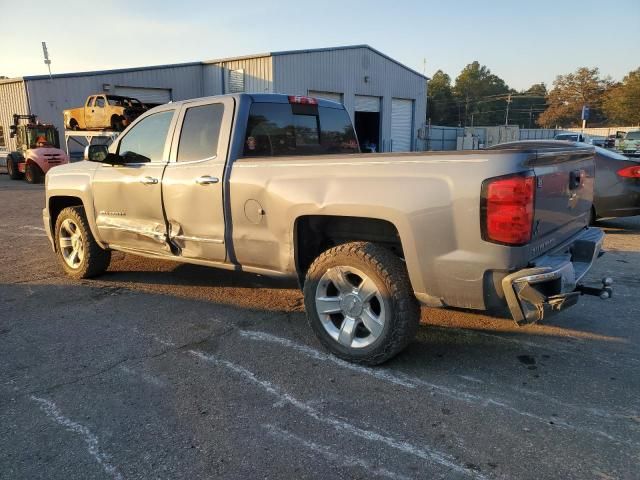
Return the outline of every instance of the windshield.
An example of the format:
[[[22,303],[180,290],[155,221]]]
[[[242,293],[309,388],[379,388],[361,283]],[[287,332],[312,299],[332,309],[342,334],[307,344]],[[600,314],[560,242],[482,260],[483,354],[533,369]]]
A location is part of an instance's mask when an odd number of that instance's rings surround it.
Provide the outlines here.
[[[128,97],[114,96],[107,96],[107,100],[110,106],[116,106],[129,107],[136,106],[141,106],[141,102],[136,99]]]
[[[638,131],[628,132],[625,139],[628,140],[640,140],[640,131]]]
[[[245,138],[244,156],[269,156],[312,155],[338,153],[360,153],[354,130],[348,113],[342,108],[319,107],[315,105],[280,103],[254,103],[251,107]]]
[[[58,139],[56,132],[53,128],[41,127],[35,127],[29,129],[28,141],[29,143],[29,148],[54,147],[59,148]]]
[[[555,139],[558,140],[574,141],[578,141],[578,135],[576,134],[560,134],[555,136]]]

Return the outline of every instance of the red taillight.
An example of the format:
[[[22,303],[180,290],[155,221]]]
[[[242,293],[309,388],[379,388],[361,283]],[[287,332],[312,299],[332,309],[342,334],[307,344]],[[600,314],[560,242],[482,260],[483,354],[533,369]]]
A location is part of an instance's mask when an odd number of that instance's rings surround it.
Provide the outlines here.
[[[317,99],[311,97],[303,96],[290,96],[288,97],[289,103],[303,104],[312,105],[316,105],[318,104]]]
[[[513,176],[490,179],[483,184],[482,199],[482,217],[483,238],[488,241],[512,245],[522,245],[528,243],[531,238],[534,209],[534,189],[535,177]]]
[[[624,168],[618,171],[617,174],[622,177],[631,178],[640,178],[640,165],[636,165],[638,166],[632,166]]]

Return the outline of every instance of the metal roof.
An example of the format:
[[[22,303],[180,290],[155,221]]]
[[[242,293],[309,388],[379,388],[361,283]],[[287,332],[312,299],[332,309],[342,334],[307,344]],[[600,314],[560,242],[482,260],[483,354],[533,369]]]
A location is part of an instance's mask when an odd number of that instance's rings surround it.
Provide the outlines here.
[[[201,62],[204,64],[212,64],[230,61],[242,60],[272,56],[281,56],[286,55],[324,52],[354,49],[367,49],[409,71],[429,81],[430,78],[403,64],[367,44],[360,44],[358,45],[351,45],[311,49],[291,50],[271,52],[258,54],[209,60]]]
[[[296,54],[313,53],[365,48],[379,55],[416,75],[429,80],[426,76],[412,69],[383,53],[366,44],[357,45],[341,46],[311,49],[281,51],[264,53],[233,57],[229,57],[198,62],[176,63],[142,67],[132,67],[117,69],[113,69],[94,71],[89,71],[55,74],[51,75],[51,78],[67,78],[87,76],[94,76],[117,73],[123,73],[159,69],[194,66],[219,63],[230,61]],[[49,75],[34,75],[4,79],[0,79],[0,84],[5,83],[11,83],[21,81],[49,79]]]

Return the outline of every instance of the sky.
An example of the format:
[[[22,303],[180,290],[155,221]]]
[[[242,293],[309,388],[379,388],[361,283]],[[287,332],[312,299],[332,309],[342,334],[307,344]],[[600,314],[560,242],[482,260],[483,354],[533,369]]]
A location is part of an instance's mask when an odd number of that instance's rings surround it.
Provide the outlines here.
[[[196,61],[276,51],[360,44],[368,44],[406,65],[430,76],[440,68],[454,79],[465,65],[477,60],[519,91],[541,81],[550,86],[557,75],[572,72],[583,66],[599,68],[602,75],[617,80],[640,66],[640,0],[617,0],[613,3],[587,0],[483,1],[352,1],[253,1],[231,2],[182,0],[122,1],[0,0],[0,15],[9,21],[3,22],[0,40],[0,75],[12,77],[48,73],[42,57],[41,41],[47,42],[53,73],[97,70]]]

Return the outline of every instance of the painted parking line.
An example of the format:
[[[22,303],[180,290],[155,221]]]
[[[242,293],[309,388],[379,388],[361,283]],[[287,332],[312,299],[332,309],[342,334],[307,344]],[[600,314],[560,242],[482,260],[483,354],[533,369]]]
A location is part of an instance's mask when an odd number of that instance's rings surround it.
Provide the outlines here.
[[[410,480],[410,477],[394,472],[382,467],[378,467],[367,461],[361,458],[334,452],[330,447],[311,441],[271,424],[262,424],[262,428],[266,430],[269,435],[275,438],[289,442],[297,447],[301,446],[316,454],[328,459],[332,464],[347,468],[359,467],[366,471],[367,478],[376,477],[389,478],[395,480]]]
[[[291,405],[312,419],[330,426],[337,430],[362,438],[366,440],[379,443],[402,452],[439,465],[450,471],[480,480],[488,478],[481,473],[457,463],[453,457],[447,454],[428,447],[421,447],[404,440],[385,435],[356,426],[332,415],[323,413],[312,406],[294,397],[269,381],[260,379],[251,371],[239,365],[216,356],[206,354],[200,351],[190,350],[189,353],[206,362],[229,370],[278,399],[279,403]]]
[[[506,400],[478,394],[428,381],[423,379],[398,372],[392,372],[383,368],[369,368],[353,364],[288,339],[276,336],[265,332],[240,330],[240,336],[253,341],[270,343],[289,348],[316,360],[331,362],[351,370],[391,383],[413,389],[419,386],[427,388],[449,398],[471,404],[481,408],[492,407],[505,410],[540,423],[547,427],[585,432],[613,442],[627,445],[630,441],[615,437],[604,431],[588,427],[574,425],[555,417],[545,417],[515,407]],[[596,416],[603,417],[608,413],[603,409],[579,408],[580,414],[598,412]],[[611,413],[606,416],[612,418],[620,418],[620,415]],[[567,407],[576,407],[563,404]],[[520,394],[525,393],[521,389]],[[555,403],[563,403],[559,401]]]
[[[87,446],[87,451],[102,467],[107,474],[116,480],[122,480],[123,476],[119,472],[117,467],[111,463],[109,455],[103,451],[100,445],[98,437],[85,426],[68,418],[62,414],[60,410],[55,403],[47,399],[34,396],[30,396],[31,400],[39,404],[40,409],[44,412],[46,416],[66,429],[71,432],[80,435]]]

